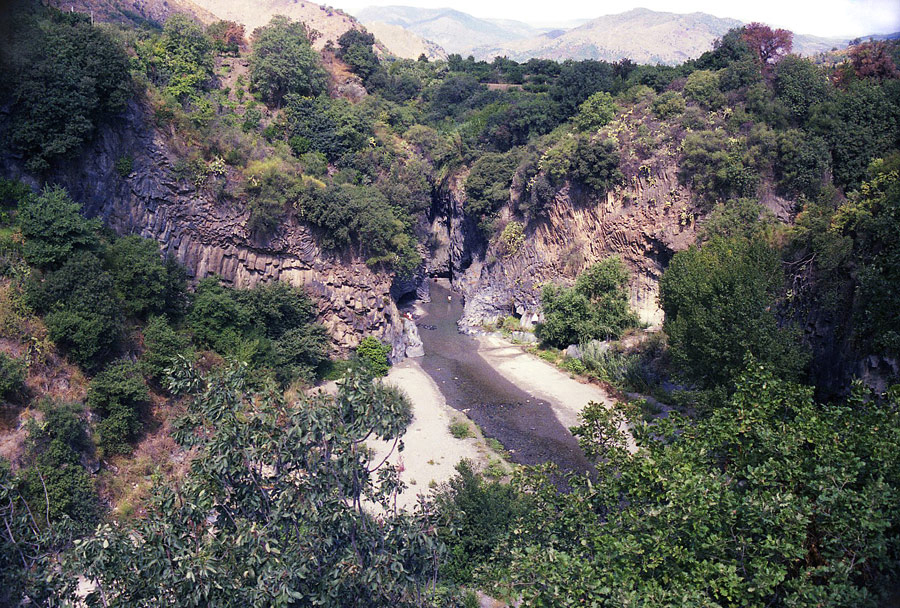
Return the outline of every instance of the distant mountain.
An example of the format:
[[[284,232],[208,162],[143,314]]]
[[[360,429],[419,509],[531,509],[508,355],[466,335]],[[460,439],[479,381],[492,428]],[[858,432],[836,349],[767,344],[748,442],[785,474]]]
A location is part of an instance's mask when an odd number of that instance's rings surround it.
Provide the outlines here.
[[[681,14],[657,12],[646,9],[634,9],[624,13],[600,17],[559,35],[547,34],[512,42],[479,47],[473,52],[477,58],[490,59],[498,55],[505,55],[512,59],[523,61],[533,57],[552,59],[600,59],[613,61],[628,57],[638,63],[656,63],[675,64],[698,56],[712,47],[714,41],[731,29],[743,25],[739,20],[718,18],[704,13]]]
[[[539,28],[517,21],[478,18],[452,9],[425,9],[403,6],[362,8],[356,15],[362,23],[378,21],[402,27],[437,43],[449,53],[472,54],[479,59],[490,60],[499,55],[524,62],[533,57],[558,60],[571,59],[603,59],[611,61],[629,58],[638,63],[677,64],[698,56],[712,48],[714,41],[731,29],[745,24],[741,21],[700,13],[682,14],[652,11],[640,8],[583,22],[576,27]],[[827,38],[795,34],[794,51],[803,55],[810,55],[846,46],[849,40],[841,38]]]
[[[428,9],[404,6],[380,6],[362,9],[356,13],[356,17],[364,24],[378,22],[402,27],[438,44],[449,53],[469,54],[477,47],[502,44],[542,34],[543,30],[518,21],[480,19],[468,14],[452,9]]]

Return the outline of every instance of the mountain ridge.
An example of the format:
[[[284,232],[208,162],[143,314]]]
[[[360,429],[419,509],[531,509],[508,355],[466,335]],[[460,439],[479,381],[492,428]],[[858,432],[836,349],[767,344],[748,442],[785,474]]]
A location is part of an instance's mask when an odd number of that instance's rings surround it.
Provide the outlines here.
[[[384,7],[367,7],[356,12],[357,19],[364,24],[375,20],[403,27],[440,45],[449,53],[472,55],[477,59],[490,60],[499,55],[520,61],[536,58],[560,60],[571,59],[601,59],[612,61],[628,58],[639,63],[675,64],[694,58],[711,49],[714,41],[732,28],[745,25],[741,20],[719,17],[703,12],[679,13],[653,10],[641,7],[620,13],[601,16],[571,28],[541,28],[521,22],[502,19],[482,19],[454,9],[423,9],[407,6],[396,5]],[[802,55],[810,55],[846,45],[850,38],[829,38],[796,33],[794,37],[794,51]],[[478,43],[492,35],[497,36],[493,41]]]

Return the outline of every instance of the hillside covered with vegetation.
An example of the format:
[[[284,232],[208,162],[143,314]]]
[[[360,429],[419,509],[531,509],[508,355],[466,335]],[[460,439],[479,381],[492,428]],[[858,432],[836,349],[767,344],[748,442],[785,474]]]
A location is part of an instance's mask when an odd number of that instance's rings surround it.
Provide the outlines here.
[[[164,22],[96,23],[86,16],[22,1],[2,19],[0,137],[0,605],[64,606],[79,594],[89,606],[476,606],[475,590],[524,606],[884,606],[896,594],[900,571],[900,244],[900,44],[862,41],[839,64],[824,66],[791,54],[791,33],[755,23],[729,32],[704,56],[675,67],[604,61],[404,60],[376,55],[374,36],[353,28],[318,52],[315,30],[280,16],[249,34],[236,22],[199,23],[178,13]],[[280,281],[242,290],[163,255],[158,241],[111,231],[58,183],[95,139],[115,131],[128,111],[144,115],[171,154],[172,179],[185,191],[241,213],[256,244],[281,238],[285,224],[304,226],[331,260],[359,262],[396,283],[421,280],[436,249],[433,229],[442,197],[456,196],[485,267],[511,261],[538,229],[560,230],[553,213],[563,198],[579,206],[628,205],[636,187],[670,166],[690,198],[653,201],[673,225],[697,231],[694,243],[670,254],[658,288],[664,325],[648,334],[627,301],[632,272],[620,256],[578,266],[577,279],[542,285],[536,338],[551,356],[574,344],[583,353],[567,369],[613,388],[623,401],[613,408],[590,405],[573,431],[592,467],[586,474],[522,467],[510,479],[488,479],[464,461],[457,476],[406,512],[395,505],[403,486],[397,467],[374,460],[366,440],[401,441],[412,415],[407,397],[382,381],[390,351],[378,335],[359,336],[354,354],[335,348],[313,293]],[[672,404],[663,415],[646,416],[633,394]],[[135,158],[114,158],[116,180],[131,180]],[[621,353],[609,343],[639,334],[639,347]],[[340,379],[331,394],[308,390],[322,379]]]

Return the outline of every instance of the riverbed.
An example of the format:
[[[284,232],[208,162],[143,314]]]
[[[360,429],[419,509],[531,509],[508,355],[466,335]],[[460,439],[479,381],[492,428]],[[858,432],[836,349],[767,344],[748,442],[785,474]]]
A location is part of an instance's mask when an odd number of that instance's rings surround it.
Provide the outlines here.
[[[586,471],[590,466],[568,428],[577,422],[577,414],[590,400],[608,402],[608,398],[598,387],[582,384],[550,365],[497,338],[471,336],[460,333],[457,324],[463,312],[463,298],[436,281],[431,286],[431,302],[416,304],[421,316],[417,320],[426,355],[417,361],[440,391],[447,405],[465,414],[480,427],[485,436],[497,439],[509,451],[511,461],[525,465],[536,465],[551,462],[568,471]]]

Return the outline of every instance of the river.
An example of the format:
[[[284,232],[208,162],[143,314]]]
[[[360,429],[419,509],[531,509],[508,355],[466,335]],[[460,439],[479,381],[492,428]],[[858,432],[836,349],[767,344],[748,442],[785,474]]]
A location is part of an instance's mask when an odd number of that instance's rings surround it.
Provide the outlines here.
[[[425,314],[417,320],[426,355],[419,360],[421,367],[432,377],[450,406],[464,413],[481,428],[485,436],[497,439],[509,451],[514,462],[525,465],[534,465],[552,462],[567,471],[587,471],[589,466],[575,439],[557,418],[550,404],[524,391],[501,375],[479,353],[478,339],[459,333],[457,323],[463,312],[463,298],[435,281],[431,283],[431,302],[418,304]]]

